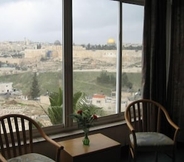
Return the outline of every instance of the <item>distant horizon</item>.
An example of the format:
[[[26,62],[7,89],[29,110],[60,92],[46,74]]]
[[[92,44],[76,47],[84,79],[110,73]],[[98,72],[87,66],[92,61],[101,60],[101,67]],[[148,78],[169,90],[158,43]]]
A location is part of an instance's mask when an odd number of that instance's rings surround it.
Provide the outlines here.
[[[57,41],[59,41],[61,44],[62,46],[62,42],[61,41],[56,39],[55,41],[53,42],[45,41],[35,41],[27,39],[28,42],[29,41],[35,43],[45,43],[54,44],[56,40]],[[107,39],[106,43],[102,44],[101,42],[101,44],[97,43],[98,44],[94,44],[87,42],[89,43],[77,43],[73,42],[74,45],[89,45],[87,44],[94,45],[103,45],[108,44],[107,41],[108,41]],[[22,40],[24,39],[20,40],[10,40],[0,41],[0,43],[7,42],[25,42],[26,40]],[[131,42],[133,43],[127,42],[129,43],[125,42],[122,44],[140,44],[140,45],[143,43],[137,43],[133,42],[135,43]]]
[[[58,0],[0,0],[0,9],[1,13],[0,20],[0,32],[1,34],[0,41],[15,41],[24,40],[25,37],[36,42],[44,42],[53,43],[58,39],[62,44],[62,1]],[[112,37],[116,40],[118,40],[119,34],[119,27],[118,14],[119,9],[118,2],[113,1],[101,0],[94,0],[90,1],[86,0],[80,0],[79,2],[74,0],[73,5],[73,44],[87,44],[89,43],[94,45],[101,44],[106,44],[108,39]],[[133,42],[132,44],[141,44],[143,36],[143,27],[144,11],[144,7],[138,5],[123,3],[123,27],[122,25],[123,42],[126,44]]]

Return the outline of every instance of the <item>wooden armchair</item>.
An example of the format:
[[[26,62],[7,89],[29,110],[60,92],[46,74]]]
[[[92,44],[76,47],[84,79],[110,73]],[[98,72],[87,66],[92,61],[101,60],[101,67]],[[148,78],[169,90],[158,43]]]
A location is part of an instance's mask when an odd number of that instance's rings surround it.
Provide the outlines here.
[[[8,161],[9,162],[18,161],[25,162],[23,161],[51,162],[55,162],[51,159],[43,155],[34,152],[33,147],[33,133],[37,133],[35,131],[39,133],[41,137],[51,144],[56,148],[56,157],[55,161],[56,161],[59,162],[60,160],[60,153],[63,149],[63,147],[46,135],[40,126],[32,119],[26,116],[19,114],[9,114],[0,117],[0,134],[1,132],[0,139],[0,161],[4,162]]]
[[[131,158],[135,161],[136,161],[137,157],[137,153],[140,151],[154,151],[156,156],[155,157],[155,161],[158,161],[158,152],[162,151],[166,153],[172,157],[173,161],[174,162],[175,160],[175,151],[176,139],[179,129],[179,128],[170,118],[166,110],[163,106],[156,102],[151,100],[145,99],[140,99],[129,104],[125,111],[125,119],[128,127],[130,131],[129,142],[129,146]],[[164,134],[160,132],[160,128],[161,122],[165,119],[170,126],[173,130],[173,134],[171,138]]]

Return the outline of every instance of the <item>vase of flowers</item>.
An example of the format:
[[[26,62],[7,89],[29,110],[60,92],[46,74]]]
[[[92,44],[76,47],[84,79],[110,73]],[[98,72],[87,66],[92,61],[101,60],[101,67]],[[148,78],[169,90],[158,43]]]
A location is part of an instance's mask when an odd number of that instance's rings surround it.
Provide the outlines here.
[[[97,116],[98,115],[94,114],[95,113],[91,111],[90,107],[85,107],[87,108],[81,109],[75,112],[71,115],[73,119],[77,122],[79,128],[81,128],[84,132],[84,137],[83,141],[82,141],[84,145],[88,145],[90,144],[90,140],[88,136],[89,130],[90,127],[93,126],[95,120],[97,120]]]

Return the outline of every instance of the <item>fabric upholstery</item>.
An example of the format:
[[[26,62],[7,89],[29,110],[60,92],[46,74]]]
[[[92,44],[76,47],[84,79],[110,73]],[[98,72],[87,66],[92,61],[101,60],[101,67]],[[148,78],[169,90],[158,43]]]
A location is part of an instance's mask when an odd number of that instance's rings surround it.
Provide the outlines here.
[[[174,143],[174,141],[165,135],[161,133],[153,132],[137,132],[136,135],[137,141],[137,145],[140,146],[154,146],[173,145]],[[132,144],[133,142],[133,137],[131,133],[130,135],[130,140]]]
[[[34,153],[30,153],[28,154],[24,154],[24,155],[9,159],[8,162],[53,162],[55,161],[47,157],[40,154]]]

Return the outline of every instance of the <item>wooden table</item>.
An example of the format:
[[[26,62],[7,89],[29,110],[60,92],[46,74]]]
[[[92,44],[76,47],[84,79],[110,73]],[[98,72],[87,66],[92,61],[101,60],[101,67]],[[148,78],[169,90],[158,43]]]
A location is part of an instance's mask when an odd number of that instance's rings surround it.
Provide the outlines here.
[[[121,147],[120,143],[117,142],[104,135],[99,133],[99,134],[90,135],[89,137],[90,141],[90,145],[88,146],[83,145],[82,141],[83,137],[67,140],[59,142],[63,147],[64,145],[64,151],[62,151],[61,157],[61,161],[64,162],[95,162],[93,161],[100,162],[119,162],[120,160],[120,155],[121,151],[120,147]]]

